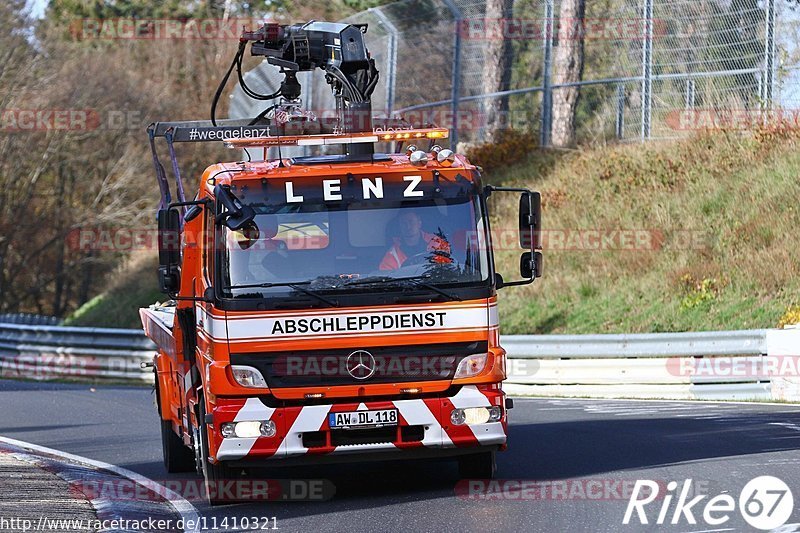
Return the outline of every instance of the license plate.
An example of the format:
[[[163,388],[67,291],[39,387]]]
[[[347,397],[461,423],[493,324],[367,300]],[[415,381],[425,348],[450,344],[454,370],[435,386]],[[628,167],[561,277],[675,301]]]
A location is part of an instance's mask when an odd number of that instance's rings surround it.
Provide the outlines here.
[[[332,429],[341,429],[390,426],[394,426],[398,424],[398,411],[395,409],[386,409],[384,410],[357,411],[329,413],[329,427]]]

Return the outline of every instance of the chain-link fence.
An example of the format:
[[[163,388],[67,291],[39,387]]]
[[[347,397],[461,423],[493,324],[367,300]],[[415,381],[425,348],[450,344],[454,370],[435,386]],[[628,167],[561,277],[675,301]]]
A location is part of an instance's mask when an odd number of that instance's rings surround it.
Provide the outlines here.
[[[585,13],[575,19],[562,17],[562,0],[404,0],[359,13],[345,22],[368,23],[367,42],[382,74],[372,99],[376,115],[400,114],[415,123],[433,123],[452,129],[452,141],[481,142],[489,123],[536,132],[542,144],[549,145],[554,126],[564,119],[552,110],[562,90],[577,94],[574,110],[576,136],[583,141],[624,140],[679,137],[689,131],[723,125],[748,125],[765,118],[765,112],[791,105],[791,99],[800,100],[800,92],[793,89],[800,75],[797,69],[797,15],[788,0],[602,0],[585,2]],[[307,107],[321,113],[335,108],[323,72],[316,71],[303,76]],[[583,44],[583,69],[574,80],[559,83],[559,74],[574,58],[558,48]],[[239,116],[253,116],[255,110],[236,93],[233,105]],[[270,87],[277,87],[280,77],[265,65],[250,74],[270,77]]]

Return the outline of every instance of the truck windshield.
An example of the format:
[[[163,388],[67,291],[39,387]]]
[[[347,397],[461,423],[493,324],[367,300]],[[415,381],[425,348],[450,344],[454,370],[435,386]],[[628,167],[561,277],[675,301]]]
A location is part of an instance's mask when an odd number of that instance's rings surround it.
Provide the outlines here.
[[[240,186],[234,191],[241,200],[255,209],[256,215],[252,224],[236,232],[221,226],[218,235],[221,242],[220,270],[224,296],[231,298],[255,298],[295,291],[322,293],[375,291],[377,287],[398,287],[403,281],[416,280],[414,286],[455,287],[480,284],[488,279],[489,272],[484,215],[475,185],[465,180],[434,185],[420,180],[409,196],[409,181],[362,185],[359,179],[350,179],[350,185],[326,185],[309,179],[298,183],[269,182],[269,186]]]

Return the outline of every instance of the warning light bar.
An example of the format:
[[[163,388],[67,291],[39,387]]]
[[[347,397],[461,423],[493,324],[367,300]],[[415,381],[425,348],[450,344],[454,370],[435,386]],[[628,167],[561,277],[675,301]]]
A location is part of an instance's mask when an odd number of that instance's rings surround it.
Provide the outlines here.
[[[346,144],[368,143],[430,139],[443,139],[449,137],[449,130],[442,128],[425,128],[423,129],[413,129],[389,131],[376,131],[372,132],[339,134],[270,136],[249,138],[231,138],[224,141],[225,146],[232,148],[283,146],[316,146]]]
[[[426,139],[441,139],[449,137],[449,130],[442,128],[435,128],[433,129],[427,129],[411,130],[399,132],[380,133],[378,136],[381,141],[408,140],[428,138]]]

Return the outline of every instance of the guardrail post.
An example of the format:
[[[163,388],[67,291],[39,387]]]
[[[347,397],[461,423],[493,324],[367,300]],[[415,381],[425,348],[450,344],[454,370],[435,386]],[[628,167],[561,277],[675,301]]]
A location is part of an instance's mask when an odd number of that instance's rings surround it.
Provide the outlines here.
[[[454,19],[454,37],[453,66],[451,84],[451,105],[452,123],[450,137],[450,143],[451,149],[455,150],[458,142],[460,84],[461,74],[461,48],[462,14],[460,10],[453,0],[444,0]]]
[[[552,59],[554,16],[554,0],[545,0],[544,7],[543,34],[543,84],[540,139],[540,144],[543,148],[551,146],[552,123]]]
[[[650,138],[651,134],[652,104],[652,49],[653,27],[653,0],[644,0],[643,7],[643,38],[642,59],[641,110],[641,139],[646,140]]]

